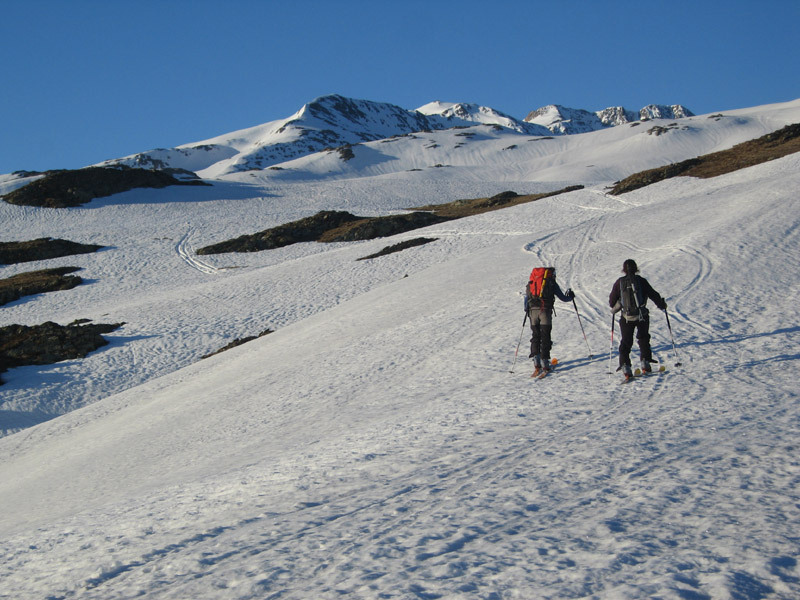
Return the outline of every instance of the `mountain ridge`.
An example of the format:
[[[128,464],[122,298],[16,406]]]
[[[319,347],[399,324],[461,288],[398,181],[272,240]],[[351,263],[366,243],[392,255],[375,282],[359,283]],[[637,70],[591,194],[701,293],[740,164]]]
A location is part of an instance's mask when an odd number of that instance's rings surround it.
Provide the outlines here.
[[[634,114],[619,107],[593,113],[580,109],[566,109],[555,104],[531,112],[523,121],[491,108],[469,103],[451,103],[435,101],[413,110],[404,109],[394,104],[349,98],[336,94],[316,98],[288,117],[204,140],[171,148],[159,148],[102,162],[99,166],[119,165],[153,169],[183,169],[201,174],[206,179],[240,172],[262,170],[323,150],[406,135],[417,132],[486,125],[504,128],[528,135],[545,136],[581,133],[630,122]],[[649,105],[639,114],[656,115],[670,115],[663,118],[679,118],[678,114],[689,116],[691,112],[681,106]],[[581,125],[572,125],[573,118]]]
[[[537,124],[547,128],[555,134],[568,135],[580,134],[638,121],[644,121],[656,119],[679,119],[696,115],[685,106],[678,104],[671,105],[651,104],[646,106],[635,112],[621,106],[609,107],[600,111],[592,112],[586,110],[570,108],[555,104],[551,104],[533,111],[526,116],[525,122]]]

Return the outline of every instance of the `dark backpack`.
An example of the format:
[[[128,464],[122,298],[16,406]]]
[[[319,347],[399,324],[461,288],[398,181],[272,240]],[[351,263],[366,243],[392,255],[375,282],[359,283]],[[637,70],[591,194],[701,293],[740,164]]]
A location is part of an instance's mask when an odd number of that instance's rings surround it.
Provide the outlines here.
[[[529,280],[528,289],[531,303],[531,306],[539,305],[543,308],[546,306],[552,306],[555,295],[553,289],[553,284],[555,280],[555,269],[551,267],[537,267],[532,270]]]
[[[634,276],[625,276],[620,279],[620,298],[622,314],[627,321],[638,321],[643,319],[643,299],[640,291]]]

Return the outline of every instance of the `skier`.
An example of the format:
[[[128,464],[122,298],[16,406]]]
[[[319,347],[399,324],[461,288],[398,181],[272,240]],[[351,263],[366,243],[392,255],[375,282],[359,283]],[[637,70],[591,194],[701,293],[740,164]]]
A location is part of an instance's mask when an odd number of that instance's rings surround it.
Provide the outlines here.
[[[619,367],[622,371],[626,381],[632,377],[630,354],[633,344],[633,337],[635,331],[640,353],[641,368],[644,373],[653,372],[650,363],[654,362],[650,345],[649,322],[649,312],[646,307],[647,299],[651,299],[660,310],[667,310],[667,304],[660,294],[654,290],[646,279],[638,275],[638,267],[634,259],[626,259],[623,264],[624,276],[617,279],[612,288],[609,301],[613,313],[621,312],[620,320],[621,340],[619,346]]]
[[[566,303],[570,301],[576,296],[570,288],[564,294],[555,279],[555,269],[551,267],[538,267],[533,269],[525,292],[525,309],[529,318],[532,332],[530,353],[529,357],[533,359],[535,368],[532,377],[542,377],[550,371],[550,354],[552,343],[551,335],[552,329],[552,320],[555,296]]]

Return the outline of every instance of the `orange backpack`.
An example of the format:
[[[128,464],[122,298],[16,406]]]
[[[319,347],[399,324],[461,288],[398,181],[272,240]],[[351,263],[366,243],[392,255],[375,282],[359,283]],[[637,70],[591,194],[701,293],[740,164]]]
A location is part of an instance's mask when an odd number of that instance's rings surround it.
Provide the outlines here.
[[[555,269],[552,267],[537,267],[532,270],[529,280],[529,291],[531,299],[534,303],[540,302],[543,308],[546,302],[551,302],[554,298],[554,294],[551,283],[555,278]]]

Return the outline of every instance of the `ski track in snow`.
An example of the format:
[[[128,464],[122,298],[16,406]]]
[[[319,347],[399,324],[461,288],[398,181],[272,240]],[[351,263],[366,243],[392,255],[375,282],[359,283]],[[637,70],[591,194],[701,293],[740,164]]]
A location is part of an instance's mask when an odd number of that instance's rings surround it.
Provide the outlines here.
[[[194,232],[193,228],[188,230],[176,245],[176,251],[181,258],[191,267],[203,273],[209,274],[213,275],[219,273],[220,269],[208,264],[202,260],[195,254],[190,242],[190,240]]]
[[[0,439],[0,599],[217,598],[221,599],[553,599],[794,600],[800,596],[800,484],[798,392],[793,373],[798,362],[800,270],[800,157],[794,155],[717,179],[667,181],[618,198],[590,188],[384,240],[327,246],[316,244],[202,261],[191,246],[249,232],[329,206],[400,210],[413,198],[481,196],[488,184],[383,179],[275,186],[264,198],[226,202],[116,204],[61,212],[0,205],[0,214],[27,238],[52,235],[116,245],[108,251],[59,261],[81,266],[92,284],[7,305],[2,312],[8,323],[85,317],[128,322],[109,346],[80,361],[10,370],[0,391],[3,424],[61,416]],[[619,385],[619,376],[606,374],[617,348],[610,348],[608,294],[625,258],[632,258],[668,303],[675,348],[660,311],[651,309],[653,350],[668,371]],[[588,349],[571,303],[558,303],[553,333],[557,371],[541,381],[529,378],[526,324],[515,374],[508,371],[519,336],[524,284],[532,266],[555,266],[561,288],[573,288],[589,345]],[[438,241],[373,261],[355,260],[397,241],[423,235]],[[669,134],[634,147],[629,157],[674,160]],[[198,363],[197,355],[269,325],[275,333]],[[127,234],[105,240],[114,222],[126,222]],[[590,152],[580,147],[585,164],[600,163]]]

